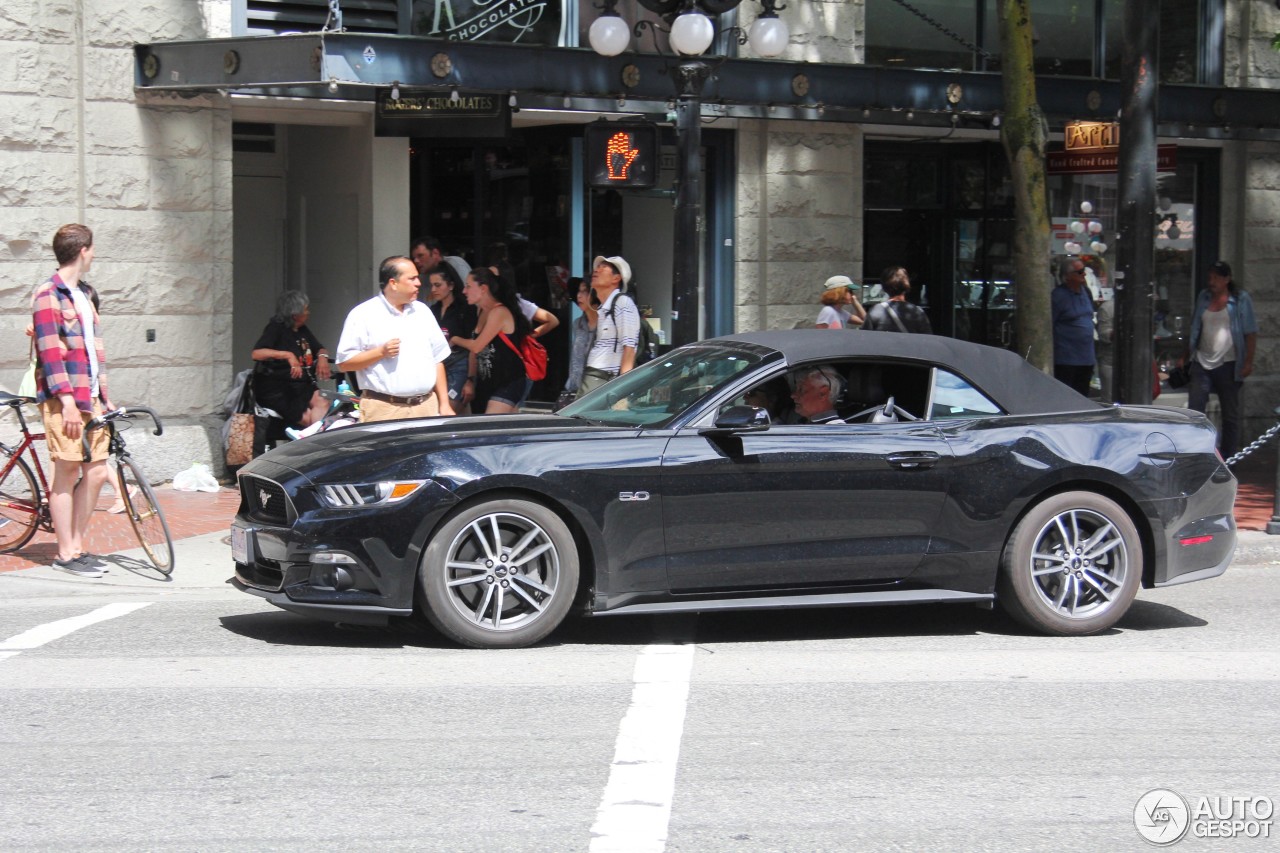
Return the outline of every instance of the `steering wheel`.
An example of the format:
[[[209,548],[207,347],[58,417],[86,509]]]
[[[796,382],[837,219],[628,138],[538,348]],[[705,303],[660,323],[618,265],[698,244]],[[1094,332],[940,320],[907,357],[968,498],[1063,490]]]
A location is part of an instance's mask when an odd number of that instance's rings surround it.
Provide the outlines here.
[[[866,416],[872,416],[869,422],[876,423],[898,422],[900,419],[910,421],[917,421],[921,419],[895,404],[895,397],[890,396],[885,404],[871,407],[857,413],[845,419],[847,423],[856,422]]]

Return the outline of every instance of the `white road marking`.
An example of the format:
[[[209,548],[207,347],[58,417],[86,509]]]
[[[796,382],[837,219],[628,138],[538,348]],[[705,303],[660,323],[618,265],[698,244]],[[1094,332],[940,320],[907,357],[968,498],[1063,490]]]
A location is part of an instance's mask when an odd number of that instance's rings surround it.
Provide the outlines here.
[[[590,853],[660,853],[665,849],[695,646],[691,645],[655,645],[644,648],[636,662],[632,701],[621,723],[610,774],[592,830]]]
[[[140,603],[115,603],[104,606],[84,615],[64,619],[38,626],[8,639],[0,642],[0,653],[34,649],[88,626],[104,621],[126,615],[149,605],[151,601]]]

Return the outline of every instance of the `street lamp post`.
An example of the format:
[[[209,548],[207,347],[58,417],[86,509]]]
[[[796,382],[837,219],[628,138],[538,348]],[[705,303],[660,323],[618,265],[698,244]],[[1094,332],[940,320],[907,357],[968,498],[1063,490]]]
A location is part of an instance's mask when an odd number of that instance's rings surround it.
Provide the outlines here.
[[[717,17],[737,7],[743,0],[636,0],[641,5],[667,21],[670,47],[685,60],[671,69],[676,91],[677,168],[674,210],[672,296],[672,344],[679,345],[700,339],[699,296],[701,291],[699,245],[699,234],[702,228],[702,194],[701,121],[702,91],[715,66],[698,58],[714,41],[715,27],[710,16]],[[775,57],[783,51],[789,39],[789,29],[776,13],[784,7],[775,0],[760,0],[763,10],[740,43],[750,42],[753,52],[763,57]],[[603,0],[601,16],[590,26],[589,41],[596,52],[605,56],[617,56],[629,46],[632,33],[616,12],[618,0]],[[636,24],[634,36],[638,37],[644,22]]]

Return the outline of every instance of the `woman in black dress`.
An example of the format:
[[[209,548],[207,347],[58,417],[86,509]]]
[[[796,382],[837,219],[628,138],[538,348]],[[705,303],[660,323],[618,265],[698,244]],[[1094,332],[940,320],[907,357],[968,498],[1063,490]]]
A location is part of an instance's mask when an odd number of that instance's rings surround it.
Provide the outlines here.
[[[253,377],[255,397],[258,405],[276,411],[289,426],[302,429],[323,418],[328,409],[328,402],[319,394],[316,381],[330,379],[329,355],[320,342],[305,324],[309,314],[309,298],[298,290],[286,290],[278,297],[276,314],[267,325],[252,352],[252,358],[257,364]]]
[[[451,341],[471,353],[468,381],[474,388],[473,411],[488,414],[515,413],[525,392],[526,374],[523,359],[518,350],[532,330],[529,322],[519,308],[515,291],[511,284],[484,268],[476,268],[468,275],[464,290],[467,301],[480,311],[473,340],[460,340],[456,337]]]

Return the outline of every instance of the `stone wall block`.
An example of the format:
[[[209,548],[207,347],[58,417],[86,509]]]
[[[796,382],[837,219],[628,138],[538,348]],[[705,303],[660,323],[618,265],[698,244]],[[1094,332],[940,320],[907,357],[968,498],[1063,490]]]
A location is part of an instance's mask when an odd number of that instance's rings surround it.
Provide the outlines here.
[[[31,95],[72,93],[75,88],[76,59],[74,46],[68,43],[42,43],[34,41],[7,41],[0,41],[0,91]]]
[[[76,103],[72,98],[22,95],[13,95],[0,99],[4,109],[4,120],[0,122],[0,149],[33,149],[45,152],[70,152],[76,150],[78,122]]]
[[[47,206],[11,207],[0,205],[0,262],[14,260],[25,262],[36,261],[53,262],[52,239],[58,227],[77,220],[77,208],[72,206],[51,207]]]
[[[860,148],[859,139],[847,133],[811,133],[770,132],[769,136],[766,173],[771,175],[788,174],[850,174],[854,169],[854,160]]]
[[[234,304],[234,289],[233,285],[234,273],[233,264],[229,262],[215,262],[208,267],[208,272],[212,301],[209,309],[217,315],[226,315],[230,317],[233,312]]]
[[[86,126],[93,131],[87,141],[88,153],[109,154],[135,154],[144,156],[182,158],[207,158],[211,156],[211,132],[210,119],[206,112],[194,109],[148,108],[125,102],[89,102],[86,106]]]
[[[6,39],[47,43],[70,43],[73,39],[76,3],[72,0],[6,0],[0,7],[0,32],[4,33]]]
[[[762,176],[753,175],[747,176],[739,174],[737,183],[735,200],[736,212],[739,217],[757,217],[761,211],[762,198],[766,187],[766,179]]]
[[[133,3],[121,2],[85,3],[85,30],[87,42],[96,46],[131,46],[136,42],[180,40],[204,37],[204,22],[200,4],[189,0],[139,0]]]
[[[754,216],[747,217],[739,216],[735,223],[735,255],[738,261],[754,262],[761,259],[762,243],[761,223],[758,217]]]
[[[766,242],[767,256],[771,261],[784,260],[823,261],[846,268],[851,263],[853,247],[859,236],[853,233],[853,221],[848,218],[832,217],[820,220],[774,219],[769,221]]]
[[[772,175],[767,178],[767,212],[770,217],[848,217],[853,214],[852,203],[855,181],[853,175],[848,173],[818,177],[789,175]]]
[[[234,208],[234,180],[232,163],[231,159],[215,159],[210,163],[211,201],[211,206],[213,210],[230,214]],[[229,151],[231,147],[229,140],[226,146]]]
[[[213,218],[208,212],[193,212],[138,210],[119,210],[95,227],[95,242],[102,245],[100,252],[107,253],[112,261],[131,262],[184,261],[190,263],[204,263],[213,259],[215,248],[230,257],[229,248],[211,246],[210,240]]]
[[[150,197],[148,163],[144,158],[133,156],[90,155],[85,158],[86,205],[96,209],[115,210],[125,209],[140,210],[147,208]]]
[[[85,52],[85,63],[87,68],[91,69],[91,73],[86,74],[85,85],[85,98],[94,101],[120,101],[133,103],[134,98],[134,55],[132,50],[119,47],[104,48],[88,47]]]
[[[218,266],[210,263],[199,264],[170,261],[166,262],[112,262],[95,265],[94,281],[98,282],[105,313],[114,316],[159,314],[192,315],[206,314],[213,310],[213,270]]]
[[[207,369],[212,326],[211,315],[110,315],[112,308],[104,301],[103,333],[109,367],[113,369],[200,366]],[[147,330],[155,330],[155,342],[145,341]],[[158,396],[151,399],[165,401],[165,396]]]
[[[46,153],[30,150],[10,150],[0,152],[0,207],[18,208],[54,205],[72,207],[78,205],[78,194],[76,186],[76,171],[79,167],[78,159],[74,154]],[[0,259],[4,255],[0,249]]]
[[[1254,227],[1246,230],[1244,243],[1245,257],[1245,269],[1250,269],[1255,263],[1280,260],[1280,228],[1272,228]]]
[[[0,276],[0,315],[29,318],[31,307],[31,298],[38,286],[50,277],[57,268],[51,254],[49,259],[43,262],[13,263],[4,264]],[[25,318],[21,327],[25,328]]]
[[[1273,227],[1280,226],[1280,192],[1269,189],[1247,189],[1245,193],[1245,204],[1244,223],[1247,227],[1256,226]]]
[[[764,264],[754,263],[736,263],[734,284],[735,290],[735,300],[740,305],[756,305],[767,299],[767,292],[761,280],[766,268]]]
[[[1261,81],[1276,81],[1280,76],[1280,53],[1271,48],[1269,38],[1265,40],[1250,40],[1247,49],[1247,66],[1246,70],[1253,86],[1265,85]]]
[[[150,161],[150,202],[153,209],[163,210],[206,211],[212,209],[214,202],[212,175],[213,164],[209,159],[167,158],[158,158]]]
[[[1271,153],[1274,149],[1270,146],[1263,148],[1256,143],[1252,143],[1248,149],[1248,159],[1246,185],[1248,189],[1271,190],[1280,190],[1280,156]]]

